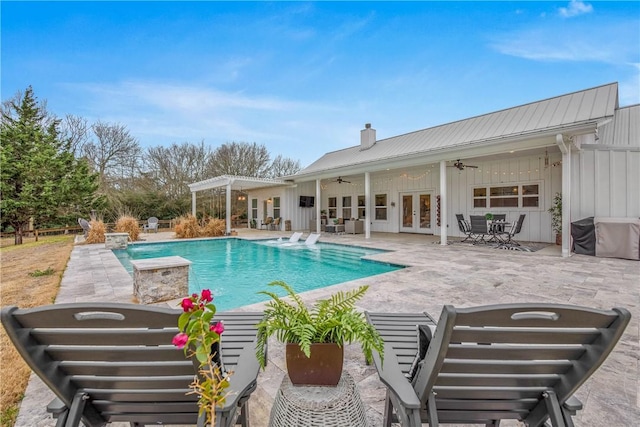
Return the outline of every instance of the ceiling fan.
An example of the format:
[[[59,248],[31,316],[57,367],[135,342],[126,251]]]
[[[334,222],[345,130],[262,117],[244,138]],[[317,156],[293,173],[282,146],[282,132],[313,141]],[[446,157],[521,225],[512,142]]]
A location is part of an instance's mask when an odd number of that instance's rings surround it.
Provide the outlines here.
[[[478,166],[463,164],[460,159],[457,159],[455,163],[447,167],[454,167],[460,169],[458,170],[463,170],[466,168],[478,168]]]
[[[336,180],[335,180],[331,182],[336,182],[340,184],[343,183],[350,183],[352,182],[342,179],[343,178],[339,176]]]

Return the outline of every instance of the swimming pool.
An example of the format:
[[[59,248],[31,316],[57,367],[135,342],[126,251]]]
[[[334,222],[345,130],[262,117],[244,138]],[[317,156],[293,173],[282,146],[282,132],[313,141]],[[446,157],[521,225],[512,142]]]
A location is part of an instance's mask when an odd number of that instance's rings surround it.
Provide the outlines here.
[[[275,241],[252,241],[233,239],[218,239],[135,244],[131,245],[125,250],[117,250],[113,251],[128,272],[132,274],[131,260],[178,255],[192,262],[189,274],[189,292],[198,292],[202,289],[210,289],[214,292],[216,305],[219,310],[227,310],[266,300],[265,296],[256,292],[269,288],[267,284],[276,280],[282,280],[293,286],[298,293],[352,280],[393,271],[404,267],[368,260],[363,257],[385,251],[374,249],[325,243],[307,246],[303,243],[285,244]]]

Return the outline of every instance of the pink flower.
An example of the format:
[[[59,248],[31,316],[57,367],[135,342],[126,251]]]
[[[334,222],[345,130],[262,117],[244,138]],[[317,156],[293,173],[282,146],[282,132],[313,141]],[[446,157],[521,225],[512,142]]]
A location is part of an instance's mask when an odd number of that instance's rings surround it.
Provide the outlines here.
[[[188,341],[189,338],[187,334],[181,332],[174,336],[172,340],[173,345],[180,349],[181,349],[185,346]]]
[[[188,312],[192,310],[194,307],[193,301],[189,298],[184,298],[181,303],[181,307],[182,306],[184,312]]]
[[[224,325],[222,321],[220,321],[210,327],[210,331],[214,332],[219,335],[223,333],[224,329]]]
[[[210,290],[208,289],[204,289],[201,294],[201,299],[204,301],[209,302],[213,301],[213,298]]]

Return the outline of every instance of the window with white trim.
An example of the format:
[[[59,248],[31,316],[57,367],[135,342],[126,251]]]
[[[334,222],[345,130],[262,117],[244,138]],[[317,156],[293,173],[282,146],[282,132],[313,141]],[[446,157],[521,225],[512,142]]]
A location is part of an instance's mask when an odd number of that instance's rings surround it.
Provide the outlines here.
[[[474,208],[540,208],[541,183],[522,183],[524,184],[494,185],[490,185],[479,187],[474,187],[472,194]]]
[[[387,194],[377,194],[374,196],[375,204],[375,220],[387,220]]]
[[[280,217],[280,197],[273,197],[273,218],[275,219]]]
[[[342,199],[342,218],[346,220],[351,219],[352,217],[351,200],[351,196],[343,196]]]
[[[366,215],[365,206],[365,196],[363,195],[359,195],[358,198],[358,218],[361,219],[365,219],[365,213]]]
[[[337,197],[329,197],[328,200],[328,214],[329,218],[337,218]]]

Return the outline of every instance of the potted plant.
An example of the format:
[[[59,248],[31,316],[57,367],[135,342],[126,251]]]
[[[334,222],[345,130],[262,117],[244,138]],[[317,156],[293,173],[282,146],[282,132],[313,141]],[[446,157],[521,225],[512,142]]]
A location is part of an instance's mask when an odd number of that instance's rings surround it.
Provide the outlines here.
[[[287,283],[276,280],[268,285],[283,288],[292,302],[286,301],[273,292],[267,291],[259,292],[273,298],[267,304],[262,321],[257,325],[258,331],[257,357],[263,369],[266,362],[265,348],[268,338],[273,335],[280,341],[286,344],[286,360],[288,375],[294,385],[337,385],[341,377],[344,354],[343,343],[359,342],[367,361],[371,361],[374,349],[383,357],[383,341],[379,334],[366,320],[363,314],[356,310],[355,304],[366,292],[369,286],[362,286],[351,291],[334,293],[329,299],[317,300],[310,309]]]
[[[180,331],[172,340],[173,345],[184,350],[186,356],[194,360],[194,365],[198,365],[198,373],[190,385],[191,391],[187,394],[196,394],[198,398],[199,412],[206,415],[207,423],[212,426],[216,425],[216,407],[224,404],[231,372],[225,372],[220,353],[220,337],[224,330],[224,325],[220,322],[212,323],[216,310],[210,289],[204,289],[200,295],[194,293],[189,297],[182,299],[181,306],[183,311],[178,320],[178,327]]]
[[[553,200],[552,205],[547,211],[552,215],[551,221],[552,229],[556,234],[556,244],[561,246],[562,242],[562,197],[561,193],[556,193]]]

